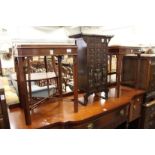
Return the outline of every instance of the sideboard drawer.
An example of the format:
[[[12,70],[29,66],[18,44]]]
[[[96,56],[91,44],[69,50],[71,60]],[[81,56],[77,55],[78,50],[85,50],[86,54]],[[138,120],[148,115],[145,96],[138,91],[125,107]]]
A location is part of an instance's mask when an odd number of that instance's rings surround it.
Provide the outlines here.
[[[121,124],[127,121],[128,117],[128,106],[125,106],[125,107],[117,109],[113,110],[115,111],[109,112],[107,113],[102,116],[101,116],[98,118],[93,119],[90,121],[89,121],[82,123],[73,124],[69,127],[71,128],[84,129],[91,129],[95,128],[93,129],[109,128],[115,128]]]
[[[142,100],[144,98],[141,96],[136,96],[138,97],[134,98],[132,102],[130,107],[129,122],[130,122],[140,117],[141,115]]]

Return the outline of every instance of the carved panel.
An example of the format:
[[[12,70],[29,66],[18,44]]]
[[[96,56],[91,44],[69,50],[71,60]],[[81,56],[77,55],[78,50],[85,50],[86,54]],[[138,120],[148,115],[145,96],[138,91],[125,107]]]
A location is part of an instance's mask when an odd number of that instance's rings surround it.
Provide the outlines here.
[[[81,34],[79,35],[75,35],[71,37],[73,38],[77,38],[76,43],[78,47],[78,52],[79,64],[78,69],[79,67],[79,89],[85,92],[86,93],[86,97],[90,95],[92,93],[96,93],[101,92],[106,90],[106,94],[107,92],[107,64],[108,59],[107,55],[108,49],[108,43],[112,37],[112,36],[89,35],[88,35]],[[107,98],[107,93],[106,96]]]

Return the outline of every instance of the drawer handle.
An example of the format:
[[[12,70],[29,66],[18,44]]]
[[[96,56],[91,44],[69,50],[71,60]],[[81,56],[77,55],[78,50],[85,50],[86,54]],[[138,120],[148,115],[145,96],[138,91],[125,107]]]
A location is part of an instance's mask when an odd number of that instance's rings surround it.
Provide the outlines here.
[[[133,109],[136,110],[136,105],[133,105]]]
[[[121,116],[124,116],[125,115],[125,111],[123,110],[121,110],[120,113]]]
[[[148,124],[151,126],[154,124],[151,122]]]
[[[89,129],[93,129],[94,125],[93,123],[89,123],[87,127]]]
[[[138,103],[140,100],[138,97],[137,99]]]
[[[152,114],[151,113],[150,118],[154,118],[154,114]]]

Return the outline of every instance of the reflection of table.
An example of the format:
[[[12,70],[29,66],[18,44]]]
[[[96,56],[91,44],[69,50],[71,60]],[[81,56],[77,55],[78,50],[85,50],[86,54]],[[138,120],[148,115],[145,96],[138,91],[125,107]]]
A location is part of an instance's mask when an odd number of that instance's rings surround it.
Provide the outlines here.
[[[26,81],[28,78],[28,81],[33,81],[31,80],[33,75],[28,71],[29,72],[27,77],[26,79],[26,77],[25,70],[25,63],[27,63],[29,69],[30,63],[30,58],[34,56],[44,56],[44,57],[46,72],[48,72],[47,68],[47,64],[46,57],[49,56],[56,56],[58,59],[58,76],[58,83],[59,97],[62,98],[62,69],[62,65],[61,63],[63,54],[64,55],[68,55],[73,57],[73,61],[74,61],[73,65],[74,71],[74,110],[76,113],[78,110],[78,99],[77,76],[77,55],[76,46],[70,45],[19,45],[13,49],[15,58],[15,66],[17,74],[17,80],[19,93],[19,97],[21,105],[24,110],[26,122],[27,126],[29,124],[31,124],[31,118],[30,114],[28,93]],[[41,79],[34,75],[36,77],[34,78],[38,80]],[[42,75],[42,78],[47,78],[47,76]],[[30,85],[30,83],[32,82],[29,82],[29,87]],[[48,75],[48,74],[49,73],[45,74]]]

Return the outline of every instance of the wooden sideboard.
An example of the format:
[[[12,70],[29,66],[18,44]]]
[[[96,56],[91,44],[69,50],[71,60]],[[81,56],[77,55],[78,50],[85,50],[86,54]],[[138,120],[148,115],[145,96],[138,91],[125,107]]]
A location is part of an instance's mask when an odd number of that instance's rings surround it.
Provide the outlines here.
[[[8,108],[6,102],[4,89],[2,85],[2,83],[0,80],[0,129],[9,129],[10,128],[10,124],[8,114]]]
[[[15,47],[13,47],[13,51],[15,60],[15,67],[17,74],[17,81],[18,85],[19,99],[22,107],[24,111],[26,124],[28,125],[31,124],[31,113],[34,113],[30,111],[31,91],[31,83],[32,79],[31,78],[31,74],[29,70],[30,66],[30,58],[36,56],[44,56],[45,64],[46,68],[46,72],[48,72],[47,67],[47,62],[46,57],[49,56],[56,56],[58,59],[58,84],[59,98],[62,99],[62,63],[61,63],[63,54],[64,55],[68,55],[73,57],[73,74],[74,80],[73,78],[74,84],[74,101],[73,99],[74,105],[73,104],[74,109],[74,113],[78,111],[78,86],[77,81],[78,77],[77,72],[77,47],[73,45],[18,45]],[[25,69],[26,67],[26,63],[27,61],[28,75],[28,80],[27,80],[26,75]],[[27,83],[26,81],[28,81],[29,92],[27,89]]]
[[[79,109],[77,113],[74,113],[73,104],[70,97],[66,97],[60,102],[49,103],[43,104],[38,107],[34,111],[31,116],[32,120],[32,125],[26,125],[24,119],[24,114],[21,108],[17,108],[11,109],[9,114],[11,123],[11,128],[24,128],[29,129],[33,128],[64,129],[64,128],[71,129],[69,128],[76,129],[89,129],[94,128],[92,129],[105,128],[117,128],[121,125],[123,125],[122,129],[123,128],[128,128],[129,124],[133,121],[137,119],[141,119],[141,108],[143,101],[144,91],[127,87],[120,87],[120,97],[116,98],[116,88],[110,88],[109,93],[109,97],[107,100],[99,98],[98,100],[94,100],[94,97],[92,96],[89,97],[89,103],[86,107],[79,104]],[[83,99],[83,94],[79,94],[79,99]]]

